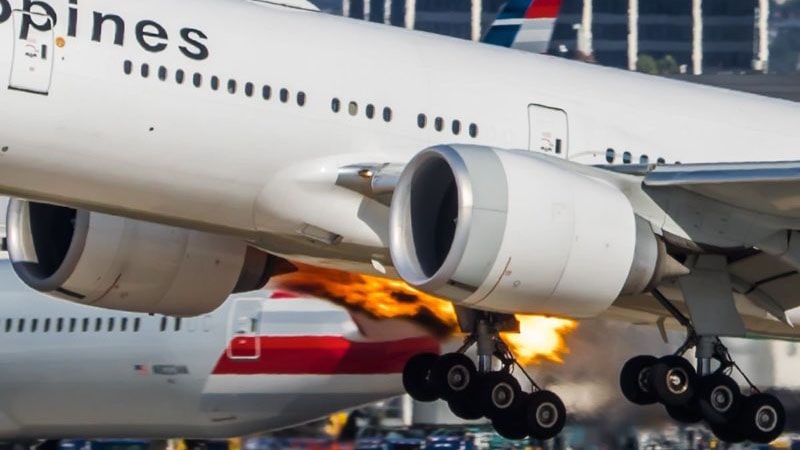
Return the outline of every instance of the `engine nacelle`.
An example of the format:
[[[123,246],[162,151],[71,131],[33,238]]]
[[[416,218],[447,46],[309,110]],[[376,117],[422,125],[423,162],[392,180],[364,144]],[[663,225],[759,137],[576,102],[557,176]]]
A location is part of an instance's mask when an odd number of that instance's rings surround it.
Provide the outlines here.
[[[607,309],[621,293],[642,292],[657,276],[664,251],[647,224],[637,220],[630,202],[620,190],[603,180],[595,179],[565,167],[565,163],[527,152],[463,145],[435,147],[422,151],[410,161],[398,181],[391,204],[390,231],[390,252],[397,272],[405,281],[421,290],[472,307],[503,312],[553,314],[575,317],[592,317]]]
[[[271,256],[246,245],[244,241],[206,233],[58,206],[13,199],[9,204],[7,218],[7,242],[10,259],[17,274],[27,285],[39,291],[70,301],[112,309],[184,316],[206,313],[218,307],[231,293],[260,289],[269,280]]]

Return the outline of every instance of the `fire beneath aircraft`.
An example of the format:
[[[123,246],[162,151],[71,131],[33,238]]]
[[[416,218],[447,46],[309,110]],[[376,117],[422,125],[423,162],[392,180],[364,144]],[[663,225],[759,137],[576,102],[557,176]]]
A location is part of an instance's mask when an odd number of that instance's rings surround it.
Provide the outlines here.
[[[275,277],[272,282],[273,286],[330,300],[338,304],[365,312],[379,319],[406,317],[422,325],[441,338],[459,332],[455,311],[451,302],[420,292],[401,281],[300,264],[295,264],[297,271]],[[545,360],[562,363],[564,354],[570,353],[564,338],[578,326],[573,320],[540,316],[516,315],[520,325],[520,333],[502,333],[502,337],[521,364],[534,364]]]

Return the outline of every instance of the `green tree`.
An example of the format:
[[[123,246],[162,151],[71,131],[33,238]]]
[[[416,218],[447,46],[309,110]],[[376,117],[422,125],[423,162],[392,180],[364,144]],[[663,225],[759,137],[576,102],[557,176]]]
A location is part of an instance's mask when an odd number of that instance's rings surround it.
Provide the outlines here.
[[[642,54],[638,56],[637,65],[637,71],[644,73],[651,74],[655,75],[659,73],[659,68],[658,64],[655,59],[650,55],[646,54]]]
[[[660,60],[658,62],[658,69],[659,73],[663,75],[667,75],[678,74],[680,70],[677,62],[673,56],[668,54]]]

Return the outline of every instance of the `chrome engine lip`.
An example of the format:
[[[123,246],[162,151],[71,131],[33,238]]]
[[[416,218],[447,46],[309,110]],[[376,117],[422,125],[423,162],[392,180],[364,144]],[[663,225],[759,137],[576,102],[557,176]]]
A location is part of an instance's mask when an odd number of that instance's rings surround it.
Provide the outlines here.
[[[450,146],[436,146],[424,150],[416,155],[408,164],[400,176],[392,201],[389,225],[390,253],[394,266],[401,278],[413,286],[426,291],[434,291],[446,285],[456,271],[465,251],[472,221],[473,198],[473,188],[469,178],[466,164],[459,153]],[[427,276],[421,267],[414,246],[410,209],[412,187],[417,170],[432,161],[444,161],[453,175],[457,188],[459,204],[455,230],[449,252],[444,261],[433,275]]]

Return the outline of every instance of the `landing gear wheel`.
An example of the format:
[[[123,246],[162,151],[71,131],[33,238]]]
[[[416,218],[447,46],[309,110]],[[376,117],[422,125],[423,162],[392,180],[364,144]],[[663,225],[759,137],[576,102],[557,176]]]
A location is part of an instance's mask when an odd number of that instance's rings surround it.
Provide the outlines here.
[[[528,435],[528,429],[526,417],[526,412],[524,407],[520,405],[513,410],[492,419],[492,424],[496,432],[501,436],[507,439],[516,440],[525,439]]]
[[[469,390],[456,396],[447,402],[452,413],[458,417],[465,420],[476,420],[484,417],[484,413],[474,394],[475,388],[470,388]]]
[[[773,441],[783,432],[786,420],[786,416],[785,411],[781,403],[774,395],[759,393],[746,398],[743,402],[739,417],[739,428],[745,433],[747,438],[753,442],[757,443],[766,444]]]
[[[650,385],[658,399],[665,405],[677,406],[686,405],[691,401],[695,393],[696,375],[696,371],[689,361],[679,356],[673,355],[668,355],[659,359],[652,367],[650,373]]]
[[[698,406],[694,401],[689,404],[680,406],[665,405],[666,413],[674,420],[683,424],[695,424],[700,422],[703,420],[703,416]]]
[[[542,440],[553,438],[561,432],[566,422],[566,409],[561,399],[554,392],[542,390],[532,393],[526,400],[528,431],[531,437]]]
[[[431,383],[434,388],[441,398],[448,401],[457,397],[463,392],[468,391],[472,383],[475,383],[477,376],[477,371],[474,363],[470,358],[463,354],[459,353],[448,353],[438,358],[431,370]]]
[[[727,424],[710,424],[709,426],[712,432],[718,439],[727,443],[739,443],[744,442],[747,438],[743,430],[734,423],[729,423]]]
[[[715,373],[706,376],[699,379],[697,385],[696,403],[703,418],[710,424],[718,424],[720,425],[733,422],[738,416],[743,398],[741,391],[737,383],[730,377],[722,373]]]
[[[411,357],[406,363],[403,370],[402,379],[403,386],[408,394],[414,399],[419,401],[428,402],[434,401],[438,399],[438,394],[430,379],[431,371],[439,356],[433,353],[421,353]]]
[[[655,356],[647,355],[639,355],[628,360],[623,367],[620,374],[620,387],[622,392],[626,399],[635,404],[640,405],[645,405],[657,403],[658,399],[650,387],[650,373],[651,367],[659,361]]]
[[[492,418],[507,414],[516,410],[520,402],[523,395],[519,382],[511,374],[504,372],[492,372],[483,376],[477,394],[479,404],[486,416]]]

